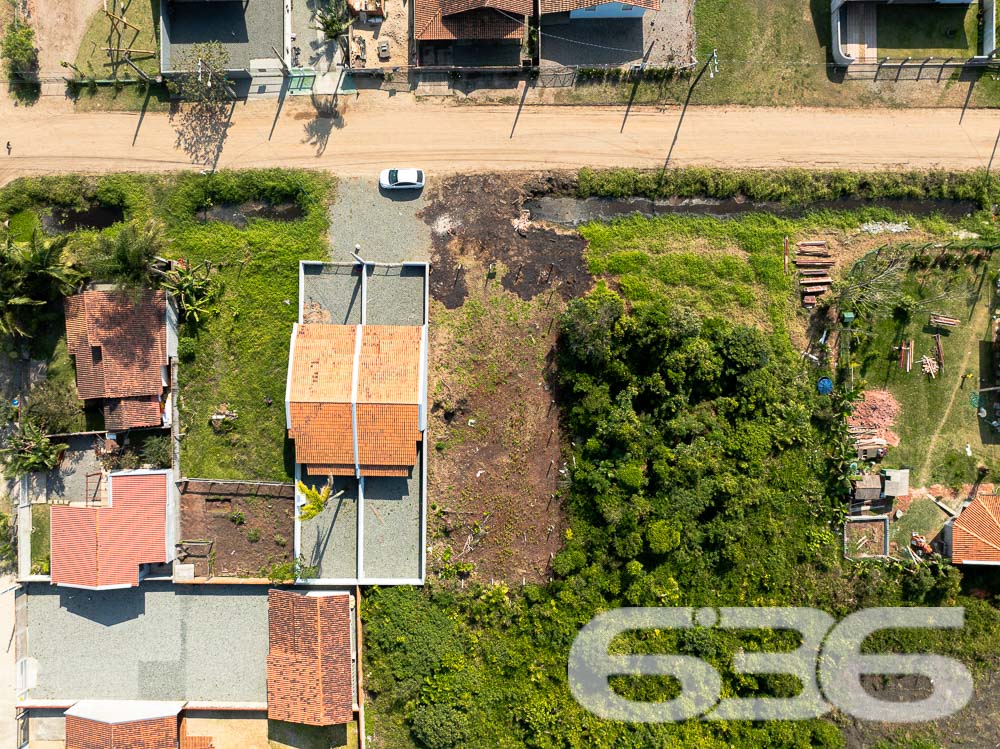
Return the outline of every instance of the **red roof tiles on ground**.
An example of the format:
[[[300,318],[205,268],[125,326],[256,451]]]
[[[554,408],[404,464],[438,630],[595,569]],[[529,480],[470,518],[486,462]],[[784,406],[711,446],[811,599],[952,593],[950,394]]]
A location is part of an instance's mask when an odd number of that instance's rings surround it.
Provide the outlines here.
[[[353,717],[352,657],[351,648],[351,613],[348,595],[307,595],[288,591],[270,590],[269,595],[269,652],[267,660],[268,719],[311,725],[324,726],[349,722]]]
[[[984,562],[1000,563],[1000,495],[980,495],[964,509],[954,522],[952,530],[952,561],[957,564]]]
[[[138,568],[140,564],[164,562],[167,558],[165,529],[168,476],[163,473],[149,474],[113,474],[110,479],[111,507],[81,507],[54,505],[51,509],[51,579],[54,584],[89,587],[106,587],[138,584]]]
[[[68,348],[76,363],[78,396],[82,399],[127,399],[144,396],[147,403],[150,396],[159,396],[163,391],[161,367],[168,364],[166,341],[166,297],[163,291],[143,291],[136,297],[124,292],[89,291],[68,298],[65,303]],[[144,404],[120,410],[121,419],[115,429],[160,425],[159,414],[152,418],[152,410]]]

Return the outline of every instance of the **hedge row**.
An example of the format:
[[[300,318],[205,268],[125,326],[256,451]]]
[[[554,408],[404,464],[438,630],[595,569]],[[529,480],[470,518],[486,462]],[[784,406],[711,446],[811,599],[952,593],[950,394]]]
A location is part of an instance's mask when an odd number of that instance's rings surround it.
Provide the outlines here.
[[[801,203],[848,198],[867,199],[905,199],[971,201],[986,208],[998,197],[985,170],[961,172],[927,171],[879,172],[812,171],[798,169],[776,170],[729,170],[709,168],[684,168],[664,170],[619,169],[597,171],[585,168],[578,173],[577,195],[581,197],[646,197],[654,199],[677,197],[745,198],[757,201],[777,201],[787,203]]]

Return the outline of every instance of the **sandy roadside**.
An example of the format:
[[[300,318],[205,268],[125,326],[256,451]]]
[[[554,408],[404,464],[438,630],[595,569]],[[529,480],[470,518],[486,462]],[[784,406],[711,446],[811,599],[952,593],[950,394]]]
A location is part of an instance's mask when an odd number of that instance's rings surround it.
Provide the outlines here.
[[[518,117],[516,106],[469,106],[370,98],[349,104],[341,121],[317,117],[309,101],[287,100],[277,117],[274,101],[253,101],[236,105],[217,166],[234,168],[280,166],[323,169],[344,175],[368,175],[389,164],[414,164],[436,173],[621,166],[662,167],[673,138],[681,108],[633,108],[622,133],[623,107],[525,107]],[[986,110],[969,110],[961,120],[959,109],[860,110],[691,107],[687,113],[670,164],[746,167],[800,167],[863,169],[900,167],[966,169],[987,165],[1000,127],[1000,114]],[[22,175],[66,172],[151,171],[204,168],[178,147],[179,119],[160,113],[74,113],[66,106],[42,106],[4,113],[0,127],[0,143],[12,141],[12,155],[0,152],[0,185]]]

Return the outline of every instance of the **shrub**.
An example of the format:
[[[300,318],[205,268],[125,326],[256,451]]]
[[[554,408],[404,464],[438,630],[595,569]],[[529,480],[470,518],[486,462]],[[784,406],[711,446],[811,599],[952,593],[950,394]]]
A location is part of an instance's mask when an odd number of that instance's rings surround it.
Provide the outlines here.
[[[273,538],[273,542],[280,547],[285,547],[287,544],[287,539],[283,535],[279,534],[275,534]]]
[[[172,463],[172,455],[170,435],[154,435],[146,438],[143,443],[141,449],[141,454],[143,462],[152,465],[156,468],[170,468]]]
[[[11,76],[23,78],[37,70],[37,53],[34,46],[35,34],[33,28],[26,24],[13,20],[8,26],[0,45],[0,55],[4,59],[7,71]]]
[[[466,713],[447,703],[436,702],[420,705],[415,711],[411,721],[411,730],[420,745],[429,749],[448,749],[464,744],[469,735],[468,717]]]
[[[227,517],[234,525],[239,526],[244,525],[246,521],[245,516],[243,512],[239,510],[234,510],[228,513]]]
[[[61,384],[51,381],[46,381],[30,389],[26,414],[31,418],[48,434],[69,433],[81,430],[83,409],[74,387]]]
[[[606,170],[581,169],[578,175],[577,193],[581,197],[599,196],[612,197],[641,196],[656,199],[675,197],[709,197],[724,199],[742,196],[757,201],[774,201],[794,204],[854,197],[869,200],[909,199],[971,201],[987,208],[993,200],[985,172],[981,170],[959,173],[947,173],[941,171],[855,174],[841,171],[813,172],[799,169],[769,170],[742,169],[735,170],[693,167],[665,170],[616,169]]]
[[[247,536],[247,540],[251,543],[256,543],[260,541],[261,535],[259,529],[253,528],[248,531]]]
[[[190,362],[195,359],[197,347],[197,341],[189,337],[181,337],[178,341],[178,358],[183,362]]]
[[[37,423],[26,418],[3,442],[0,448],[0,458],[8,475],[13,478],[18,478],[32,472],[52,470],[58,463],[60,455],[69,445],[51,442]]]

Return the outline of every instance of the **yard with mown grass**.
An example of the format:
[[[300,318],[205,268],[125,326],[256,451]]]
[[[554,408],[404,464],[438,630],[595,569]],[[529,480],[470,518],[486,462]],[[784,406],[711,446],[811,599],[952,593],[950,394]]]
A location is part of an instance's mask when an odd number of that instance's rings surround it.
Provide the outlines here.
[[[928,57],[946,58],[950,57],[967,58],[977,55],[979,34],[977,16],[979,3],[953,5],[917,5],[901,6],[889,4],[877,6],[877,40],[879,57],[903,58],[912,57],[916,60]]]
[[[556,92],[555,98],[562,103],[632,103],[684,102],[694,77],[715,50],[718,54],[719,74],[701,76],[691,95],[691,103],[724,105],[850,107],[889,106],[896,107],[963,106],[968,95],[971,106],[993,107],[1000,103],[1000,85],[987,72],[973,71],[963,74],[950,69],[939,76],[929,68],[919,80],[884,75],[878,80],[847,75],[832,64],[830,0],[697,0],[693,9],[697,44],[694,57],[699,61],[690,76],[660,81],[651,76],[637,86],[630,80],[588,81]],[[934,56],[939,58],[971,56],[977,53],[979,31],[976,18],[978,3],[953,7],[880,4],[878,8],[878,55],[897,58]]]

